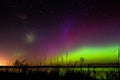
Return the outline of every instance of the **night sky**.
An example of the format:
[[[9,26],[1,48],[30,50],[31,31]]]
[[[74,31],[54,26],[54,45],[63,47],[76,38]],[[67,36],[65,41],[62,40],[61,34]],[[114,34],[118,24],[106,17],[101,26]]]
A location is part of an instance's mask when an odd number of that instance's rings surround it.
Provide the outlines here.
[[[73,50],[79,47],[84,46],[94,46],[115,45],[113,44],[118,45],[120,41],[120,3],[114,0],[113,1],[97,0],[2,0],[0,4],[0,55],[0,59],[4,64],[8,62],[12,62],[13,60],[20,59],[26,59],[35,62],[39,60],[43,62],[43,60],[50,58],[70,50]]]

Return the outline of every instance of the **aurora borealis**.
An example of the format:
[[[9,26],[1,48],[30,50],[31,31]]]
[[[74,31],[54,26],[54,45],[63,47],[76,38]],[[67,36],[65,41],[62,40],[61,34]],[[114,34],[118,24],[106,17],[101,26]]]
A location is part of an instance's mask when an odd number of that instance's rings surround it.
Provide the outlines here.
[[[99,62],[116,62],[118,57],[117,50],[118,52],[118,48],[120,41],[120,6],[117,1],[112,1],[90,0],[68,0],[70,1],[64,0],[42,0],[38,1],[32,0],[9,0],[1,2],[3,3],[0,7],[1,12],[0,15],[0,60],[0,64],[6,64],[10,63],[11,64],[14,60],[19,59],[25,59],[29,62],[31,62],[37,64],[40,62],[43,63],[48,60],[57,56],[63,56],[64,59],[66,55],[66,52],[68,52],[68,58],[72,61],[80,60],[79,59],[80,57],[84,57],[86,62],[94,62],[92,61]]]
[[[94,63],[116,63],[118,60],[118,50],[119,46],[107,46],[99,47],[95,46],[97,47],[93,46],[95,47],[82,47],[75,49],[77,50],[72,50],[66,53],[64,53],[55,57],[55,58],[59,58],[58,59],[58,62],[61,62],[62,59],[62,63],[69,63],[70,61],[70,64],[74,64],[75,62],[80,63],[80,58],[84,58],[84,64],[89,63],[89,64]],[[53,64],[54,63],[57,61],[57,59],[52,60]]]

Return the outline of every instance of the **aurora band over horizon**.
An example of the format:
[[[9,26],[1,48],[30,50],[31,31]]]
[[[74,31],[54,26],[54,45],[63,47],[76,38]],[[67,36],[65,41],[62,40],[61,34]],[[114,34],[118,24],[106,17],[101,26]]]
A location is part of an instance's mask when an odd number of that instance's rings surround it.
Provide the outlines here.
[[[68,51],[68,53],[62,53],[62,54],[57,56],[51,59],[53,60],[50,62],[55,63],[57,62],[60,63],[58,62],[62,63],[60,62],[67,63],[72,62],[70,63],[74,62],[73,63],[77,61],[80,61],[80,58],[83,57],[84,59],[84,63],[88,64],[89,63],[117,63],[118,59],[118,52],[119,46],[108,46],[98,47],[94,46],[96,47],[92,47],[86,46],[88,47],[80,47],[76,49]]]

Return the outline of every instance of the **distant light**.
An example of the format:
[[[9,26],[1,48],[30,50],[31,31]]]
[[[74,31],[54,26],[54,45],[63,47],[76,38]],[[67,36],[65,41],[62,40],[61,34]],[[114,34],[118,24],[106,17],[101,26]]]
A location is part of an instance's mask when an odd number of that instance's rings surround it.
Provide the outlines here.
[[[5,66],[10,64],[6,63],[9,62],[5,59],[0,59],[0,66]]]
[[[6,64],[0,63],[0,66],[4,66]]]

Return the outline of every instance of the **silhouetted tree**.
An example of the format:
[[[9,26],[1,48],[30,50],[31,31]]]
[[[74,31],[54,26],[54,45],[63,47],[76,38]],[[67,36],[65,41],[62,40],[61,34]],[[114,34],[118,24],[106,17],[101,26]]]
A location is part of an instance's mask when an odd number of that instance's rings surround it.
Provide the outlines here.
[[[82,56],[80,59],[80,66],[81,66],[80,69],[82,72],[82,68],[81,67],[82,67],[84,62],[84,58]]]
[[[23,68],[18,68],[18,70],[17,68],[18,72],[22,72],[20,71],[25,72],[27,71],[27,68],[24,68],[24,66],[28,66],[28,64],[25,64],[25,59],[21,61],[20,60],[16,60],[13,64],[13,66],[23,66]]]
[[[84,62],[85,59],[82,57],[80,58],[81,66],[82,66]]]

